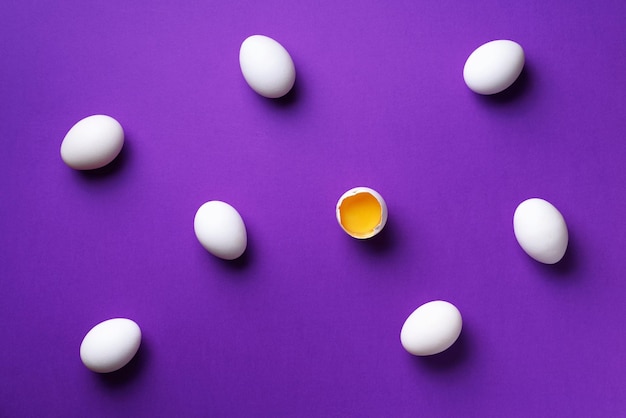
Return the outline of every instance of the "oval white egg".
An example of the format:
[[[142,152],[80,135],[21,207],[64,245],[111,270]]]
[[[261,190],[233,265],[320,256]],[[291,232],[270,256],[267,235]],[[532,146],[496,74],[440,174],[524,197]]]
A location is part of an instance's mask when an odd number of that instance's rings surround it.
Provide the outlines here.
[[[521,73],[525,62],[525,55],[522,47],[516,42],[509,40],[495,40],[482,45],[472,52],[466,61],[463,72],[463,76],[466,84],[471,90],[479,94],[488,95],[499,93],[511,86],[517,79]]]
[[[382,196],[376,191],[368,187],[355,187],[344,193],[339,199],[336,205],[336,217],[339,224],[344,231],[349,235],[358,239],[366,239],[377,235],[384,227],[388,218],[388,211],[386,203]]]
[[[445,301],[437,300],[423,304],[410,314],[403,325],[400,336],[401,343],[407,352],[417,356],[425,356],[437,354],[446,350],[457,340],[461,332],[462,326],[462,318],[458,309],[452,304]]]
[[[516,239],[521,247],[529,256],[538,261],[547,264],[554,264],[561,260],[567,249],[569,236],[566,223],[561,213],[551,203],[539,198],[531,198],[520,203],[514,213],[513,220],[514,232]]]
[[[241,71],[248,85],[259,94],[268,98],[278,98],[287,94],[292,88],[295,82],[295,66],[289,53],[280,43],[269,37],[262,35],[253,35],[244,40],[240,48],[239,59]]]
[[[103,167],[113,161],[119,155],[124,143],[124,132],[122,127],[116,119],[106,115],[94,115],[85,118],[76,123],[67,133],[62,142],[60,151],[62,160],[70,167],[79,170],[90,170]]]
[[[80,356],[83,363],[86,367],[95,372],[102,373],[108,373],[118,370],[126,365],[134,357],[138,350],[141,343],[141,331],[138,325],[134,321],[124,318],[114,318],[102,322],[93,327],[85,336],[80,347]]]
[[[203,204],[197,211],[194,220],[194,229],[197,239],[206,250],[217,257],[228,260],[232,260],[241,256],[244,252],[247,246],[247,232],[242,218],[236,209],[227,203],[220,201],[210,201]]]

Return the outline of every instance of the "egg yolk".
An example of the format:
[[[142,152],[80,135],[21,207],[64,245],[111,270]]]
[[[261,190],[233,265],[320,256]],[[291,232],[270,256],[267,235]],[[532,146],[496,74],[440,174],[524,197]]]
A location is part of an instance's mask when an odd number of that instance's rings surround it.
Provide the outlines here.
[[[353,196],[349,196],[342,201],[339,208],[341,224],[347,232],[354,236],[361,237],[369,235],[380,223],[382,218],[382,209],[380,204],[376,198],[369,193],[358,193]]]

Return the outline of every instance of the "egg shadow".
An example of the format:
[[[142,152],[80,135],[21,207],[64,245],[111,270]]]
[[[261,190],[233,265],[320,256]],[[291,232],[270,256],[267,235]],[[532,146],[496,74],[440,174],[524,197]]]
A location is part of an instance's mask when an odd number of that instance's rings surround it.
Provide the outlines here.
[[[300,102],[301,98],[301,81],[297,76],[294,84],[289,92],[283,96],[278,98],[268,98],[260,97],[263,99],[270,102],[271,105],[278,108],[291,108],[295,106]]]
[[[119,370],[109,373],[94,373],[102,385],[108,388],[114,389],[118,389],[126,387],[134,381],[136,381],[142,373],[149,361],[150,353],[144,338],[142,338],[141,346],[131,361]]]
[[[436,373],[440,373],[457,369],[469,360],[468,359],[471,353],[471,337],[466,328],[464,328],[455,343],[450,348],[440,353],[429,356],[414,356],[413,360],[417,367],[431,371]]]
[[[100,168],[91,170],[77,170],[80,176],[87,181],[92,181],[94,182],[109,178],[118,175],[128,166],[132,153],[131,147],[128,143],[126,135],[123,147],[115,159],[108,164]]]
[[[394,224],[389,218],[384,227],[377,235],[363,240],[359,240],[365,250],[369,253],[379,256],[392,252],[397,243],[397,232]]]
[[[577,242],[572,237],[571,232],[569,235],[568,245],[565,253],[562,259],[558,262],[554,264],[546,264],[537,262],[537,268],[541,270],[542,273],[556,280],[568,282],[571,280],[565,280],[575,277],[581,276],[573,274],[576,270],[578,270],[581,258]]]
[[[479,95],[480,99],[490,105],[500,106],[512,103],[517,102],[524,96],[528,95],[533,86],[533,71],[530,65],[526,63],[519,76],[513,84],[502,92],[490,95]]]
[[[199,255],[211,270],[215,268],[228,273],[241,272],[248,270],[254,258],[254,243],[248,238],[247,246],[243,254],[238,258],[231,260],[223,259],[212,254],[199,245],[198,252]]]
[[[220,266],[231,271],[243,271],[248,269],[251,264],[252,258],[253,260],[254,245],[250,245],[249,241],[243,254],[239,257],[233,260],[227,260],[219,258],[217,260]]]

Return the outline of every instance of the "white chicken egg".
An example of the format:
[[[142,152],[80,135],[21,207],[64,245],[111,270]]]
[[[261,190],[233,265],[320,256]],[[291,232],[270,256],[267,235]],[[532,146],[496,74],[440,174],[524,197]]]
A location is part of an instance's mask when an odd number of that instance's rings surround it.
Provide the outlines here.
[[[280,43],[269,37],[262,35],[253,35],[244,40],[240,48],[239,59],[241,71],[248,85],[259,94],[268,98],[278,98],[287,94],[292,88],[295,82],[296,73],[294,64],[289,53]]]
[[[220,201],[210,201],[203,204],[197,211],[194,220],[194,230],[197,238],[201,245],[210,253],[222,259],[231,260],[238,258],[243,254],[247,246],[247,234],[245,225],[242,218],[236,209],[227,203]]]
[[[491,95],[501,92],[506,89],[514,83],[521,73],[525,62],[525,56],[524,51],[518,43],[510,40],[495,40],[482,45],[472,52],[466,61],[463,72],[463,76],[466,84],[471,90],[479,94],[486,95]]]
[[[402,327],[400,335],[401,343],[405,350],[411,354],[418,356],[427,356],[437,354],[446,350],[457,340],[461,332],[462,326],[462,318],[458,309],[452,304],[448,302],[440,300],[435,300],[422,305],[409,315]]]
[[[569,237],[567,226],[562,214],[551,203],[539,198],[531,198],[520,203],[516,209],[513,218],[514,234],[519,244],[526,253],[535,260],[547,264],[554,264],[561,260],[567,249]]]
[[[111,117],[106,115],[92,115],[81,120],[74,125],[67,133],[62,142],[60,151],[62,160],[70,167],[79,170],[90,170],[103,167],[113,161],[119,154],[124,144],[124,132],[122,127],[118,121]]]
[[[109,373],[120,369],[130,362],[137,352],[141,343],[141,339],[142,335],[139,327],[134,321],[124,318],[114,318],[102,322],[93,327],[85,336],[80,347],[80,356],[83,363],[86,367],[95,372],[102,373]]]
[[[336,217],[342,229],[349,235],[358,239],[366,239],[374,236],[380,232],[384,227],[388,218],[388,211],[386,203],[382,196],[376,191],[367,187],[355,187],[344,193],[339,199],[336,205]]]

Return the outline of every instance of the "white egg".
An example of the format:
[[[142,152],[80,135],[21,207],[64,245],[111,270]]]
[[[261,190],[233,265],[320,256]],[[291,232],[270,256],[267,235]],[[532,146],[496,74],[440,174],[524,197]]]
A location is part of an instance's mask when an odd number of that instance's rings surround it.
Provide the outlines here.
[[[113,318],[100,323],[93,327],[85,336],[80,347],[80,356],[83,363],[86,367],[95,372],[102,373],[109,373],[120,369],[130,362],[137,352],[140,346],[142,334],[140,328],[134,321],[124,318]]]
[[[336,217],[339,224],[344,231],[349,235],[358,239],[366,239],[377,235],[384,227],[388,218],[388,211],[386,203],[382,196],[376,191],[367,187],[355,187],[344,193],[339,199],[336,205]]]
[[[525,55],[521,46],[516,42],[509,40],[495,40],[482,45],[472,52],[466,61],[463,72],[463,76],[466,84],[473,91],[479,94],[486,95],[496,94],[506,89],[514,83],[521,73],[525,62]]]
[[[247,246],[247,235],[245,225],[242,218],[235,208],[225,202],[219,201],[210,201],[203,204],[196,213],[194,220],[194,230],[197,238],[201,244],[207,251],[220,258],[228,260],[232,260],[241,256],[244,252]]]
[[[62,142],[60,151],[62,159],[69,167],[79,170],[90,170],[100,168],[112,162],[119,155],[124,143],[124,132],[122,127],[117,120],[109,116],[103,115],[94,115],[85,118],[76,123],[67,133]]]
[[[403,325],[400,335],[401,343],[407,352],[417,356],[425,356],[437,354],[446,350],[457,340],[461,332],[462,326],[462,318],[458,309],[452,304],[445,301],[437,300],[423,304],[410,314]]]
[[[526,253],[535,260],[547,264],[554,264],[561,260],[567,249],[569,236],[566,223],[561,213],[550,203],[540,198],[532,198],[522,202],[515,210],[513,218],[514,234],[519,244]]]
[[[293,87],[296,75],[293,61],[289,53],[280,43],[269,37],[262,35],[253,35],[244,40],[240,48],[239,59],[241,71],[248,85],[259,94],[268,98],[278,98],[287,94]]]

